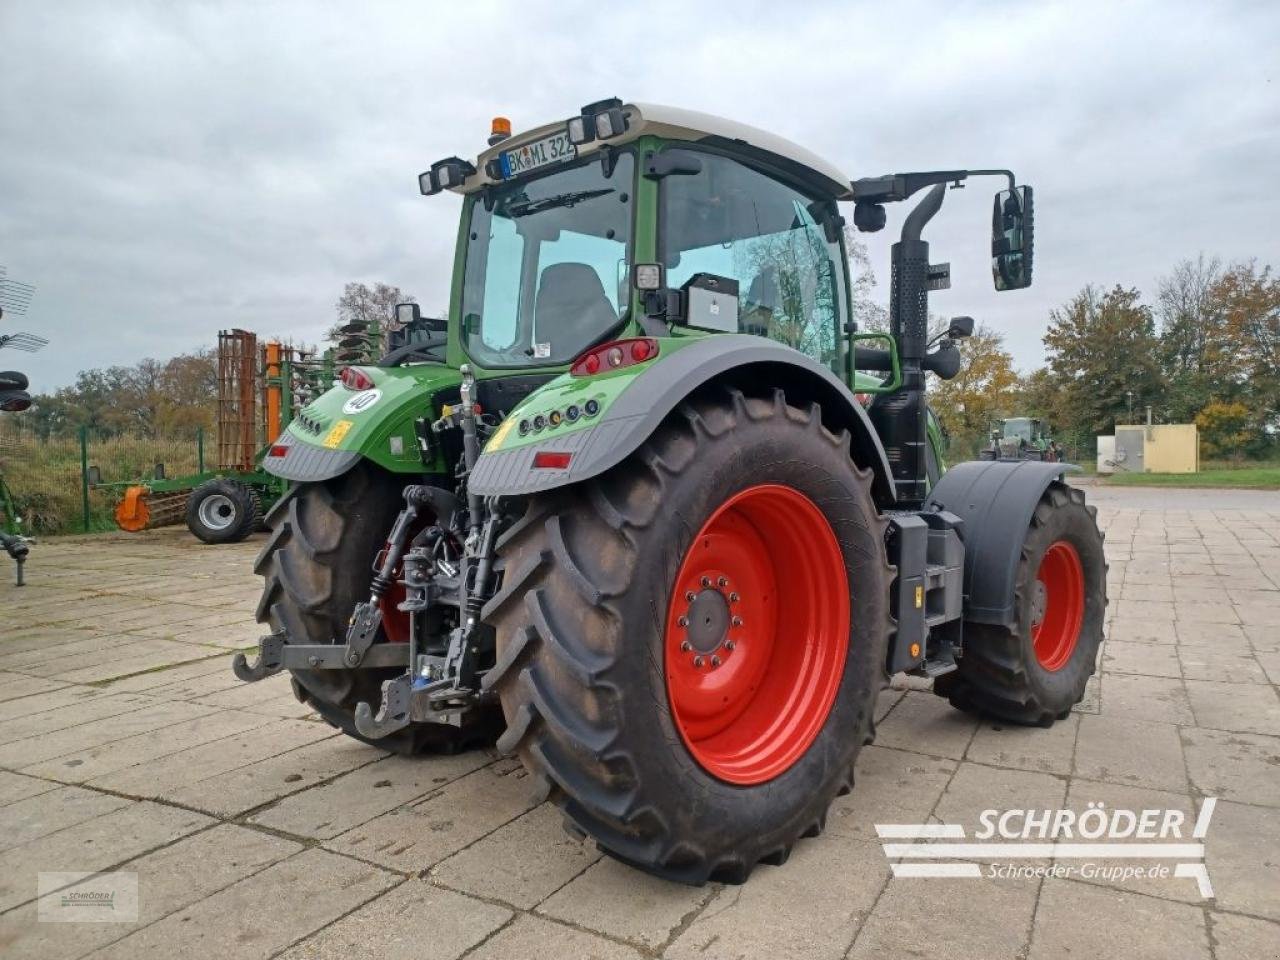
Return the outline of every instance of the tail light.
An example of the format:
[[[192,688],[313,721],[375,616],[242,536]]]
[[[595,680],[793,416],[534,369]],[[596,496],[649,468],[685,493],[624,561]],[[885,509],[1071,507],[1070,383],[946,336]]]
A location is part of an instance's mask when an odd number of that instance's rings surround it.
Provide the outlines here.
[[[567,469],[570,465],[572,458],[572,452],[539,451],[535,453],[532,465],[533,469]]]
[[[570,368],[570,375],[580,377],[589,376],[614,369],[619,369],[648,361],[657,357],[659,353],[659,345],[657,340],[652,338],[629,338],[606,343],[591,349],[578,357]]]
[[[340,373],[339,378],[344,387],[350,390],[361,391],[372,389],[375,385],[373,380],[361,370],[355,367],[344,367]]]

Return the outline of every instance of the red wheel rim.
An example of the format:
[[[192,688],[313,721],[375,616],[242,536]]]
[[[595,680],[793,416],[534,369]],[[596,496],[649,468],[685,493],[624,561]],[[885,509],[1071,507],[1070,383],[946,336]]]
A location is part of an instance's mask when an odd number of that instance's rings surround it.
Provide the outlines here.
[[[1037,661],[1046,671],[1057,671],[1068,663],[1076,647],[1084,616],[1084,579],[1082,563],[1076,549],[1069,541],[1059,540],[1052,543],[1042,558],[1037,574],[1032,601],[1032,640]]]
[[[849,639],[850,599],[842,553],[828,520],[810,499],[790,487],[767,483],[745,489],[722,504],[701,528],[689,547],[673,585],[666,624],[664,650],[667,689],[673,717],[687,748],[703,769],[721,780],[744,785],[765,782],[785,772],[806,752],[824,726],[840,687]]]

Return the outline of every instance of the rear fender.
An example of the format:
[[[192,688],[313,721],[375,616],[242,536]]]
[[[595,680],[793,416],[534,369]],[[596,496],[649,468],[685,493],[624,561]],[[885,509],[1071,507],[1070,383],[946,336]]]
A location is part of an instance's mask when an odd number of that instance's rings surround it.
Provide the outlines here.
[[[443,467],[438,464],[424,464],[419,450],[414,424],[417,419],[431,414],[433,398],[441,391],[456,388],[461,379],[458,371],[435,363],[393,368],[359,367],[373,382],[373,388],[359,392],[336,386],[302,408],[277,439],[269,446],[261,466],[268,473],[291,481],[315,482],[333,478],[351,469],[362,457],[393,473],[420,473]]]
[[[1046,490],[1053,482],[1062,482],[1065,472],[1081,472],[1076,465],[1027,461],[973,461],[952,466],[933,487],[924,509],[947,511],[961,518],[965,552],[964,563],[965,621],[1013,627],[1015,617],[1014,588],[1022,548],[1035,507]]]
[[[600,377],[604,402],[598,421],[552,430],[535,437],[519,437],[514,429],[501,430],[486,448],[467,484],[472,492],[484,495],[524,495],[572,485],[605,473],[636,450],[677,406],[697,389],[715,381],[747,390],[782,387],[791,403],[802,406],[814,401],[822,405],[824,424],[833,431],[849,429],[854,459],[873,471],[873,493],[878,504],[886,508],[894,503],[894,486],[887,458],[866,412],[842,380],[804,354],[762,337],[724,333],[677,345],[664,339],[661,359],[643,368],[619,388],[619,372]],[[591,389],[592,380],[561,378],[532,396],[511,414],[512,421],[530,418]],[[533,468],[534,457],[541,452],[571,453],[572,459],[568,468]]]

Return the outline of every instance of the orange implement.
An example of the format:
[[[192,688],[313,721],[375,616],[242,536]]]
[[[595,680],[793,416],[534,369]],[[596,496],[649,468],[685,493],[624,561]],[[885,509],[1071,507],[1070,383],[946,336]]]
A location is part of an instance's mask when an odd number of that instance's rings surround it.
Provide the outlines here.
[[[115,512],[115,520],[120,529],[130,532],[138,532],[147,528],[150,518],[150,510],[146,499],[149,489],[144,486],[133,486],[126,489],[124,496],[117,505]]]

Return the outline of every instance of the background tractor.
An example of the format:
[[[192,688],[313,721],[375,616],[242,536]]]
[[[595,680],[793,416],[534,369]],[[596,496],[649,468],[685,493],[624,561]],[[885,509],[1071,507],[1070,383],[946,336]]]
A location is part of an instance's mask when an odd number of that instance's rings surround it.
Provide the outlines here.
[[[928,375],[955,377],[973,320],[961,316],[930,341],[927,292],[947,285],[921,234],[952,185],[989,173],[1007,181],[995,198],[992,249],[996,289],[1022,289],[1032,281],[1032,192],[1004,170],[919,172],[851,181],[835,166],[767,132],[692,111],[607,100],[513,138],[502,120],[478,160],[443,158],[418,178],[423,195],[452,191],[463,198],[449,317],[427,322],[407,303],[400,316],[432,337],[375,366],[347,366],[338,387],[304,408],[264,456],[263,469],[294,484],[267,517],[272,533],[256,565],[265,582],[258,617],[271,625],[254,661],[238,655],[234,670],[245,681],[291,670],[296,694],[347,734],[400,751],[455,749],[488,736],[519,757],[572,823],[618,859],[680,882],[743,881],[757,862],[782,863],[798,839],[820,833],[831,799],[851,788],[855,756],[871,738],[875,696],[894,671],[935,678],[934,690],[957,706],[1025,724],[1051,725],[1081,699],[1103,632],[1106,564],[1094,514],[1057,464],[997,461],[944,466],[926,395]],[[883,229],[887,206],[923,192],[892,249],[891,333],[860,333],[850,319],[842,202],[860,231]]]
[[[1020,417],[1001,420],[991,435],[991,445],[980,452],[979,459],[986,460],[1012,459],[1052,462],[1062,462],[1065,458],[1062,450],[1050,434],[1049,428],[1038,418]]]

